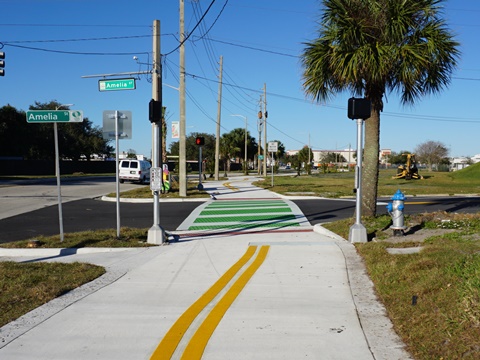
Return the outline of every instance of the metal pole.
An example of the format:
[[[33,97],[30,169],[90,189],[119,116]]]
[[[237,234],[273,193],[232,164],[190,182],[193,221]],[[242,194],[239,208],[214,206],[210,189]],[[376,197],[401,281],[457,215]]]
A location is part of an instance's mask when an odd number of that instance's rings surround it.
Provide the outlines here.
[[[55,153],[55,168],[57,184],[58,198],[58,208],[60,237],[60,241],[63,242],[64,240],[63,219],[62,206],[61,188],[60,179],[59,155],[58,134],[58,129],[57,124],[58,123],[54,122],[54,131]]]
[[[367,236],[366,229],[361,222],[361,205],[362,193],[361,189],[362,181],[362,168],[363,146],[363,119],[357,119],[357,163],[355,175],[356,204],[356,215],[355,224],[350,227],[349,236],[350,242],[355,243],[360,242],[364,243],[368,241]]]
[[[199,171],[199,179],[198,190],[203,190],[202,179],[202,146],[199,146],[199,157],[198,161]]]
[[[247,136],[248,126],[247,117],[245,117],[245,160],[244,158],[245,166],[245,175],[248,175],[248,164],[247,147],[248,138]]]
[[[156,122],[152,123],[152,168],[162,168],[162,156],[163,154],[161,134],[161,128],[163,124],[162,88],[161,81],[161,65],[160,42],[160,20],[154,20],[153,25],[153,60],[152,83],[152,99],[160,103],[160,123]],[[164,244],[165,240],[165,234],[163,229],[160,225],[160,212],[159,191],[154,189],[153,194],[153,226],[148,230],[147,239],[147,243],[156,244]],[[163,177],[163,173],[161,172],[161,177]]]
[[[274,164],[273,166],[274,162],[274,153],[272,150],[271,155],[271,185],[273,188],[274,184]]]
[[[117,230],[116,235],[117,233],[117,238],[120,238],[120,196],[119,173],[119,138],[118,129],[119,115],[117,109],[115,112],[115,136],[116,158],[116,216]]]

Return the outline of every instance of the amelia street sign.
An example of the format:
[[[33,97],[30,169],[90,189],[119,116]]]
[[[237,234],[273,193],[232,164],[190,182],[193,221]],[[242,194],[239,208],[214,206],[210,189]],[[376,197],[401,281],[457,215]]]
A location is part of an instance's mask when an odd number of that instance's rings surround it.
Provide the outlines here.
[[[26,119],[28,123],[44,123],[67,122],[83,122],[83,111],[77,110],[32,110],[26,112]]]
[[[135,88],[135,79],[133,78],[128,78],[124,79],[103,80],[99,80],[99,91],[105,91],[126,90],[134,90]]]

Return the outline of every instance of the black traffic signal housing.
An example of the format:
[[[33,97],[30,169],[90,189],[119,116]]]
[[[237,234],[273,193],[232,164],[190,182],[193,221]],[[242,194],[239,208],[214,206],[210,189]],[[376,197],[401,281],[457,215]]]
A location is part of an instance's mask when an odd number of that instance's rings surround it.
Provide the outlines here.
[[[4,76],[5,74],[5,69],[4,71],[5,64],[5,60],[4,62],[5,57],[5,53],[4,52],[0,52],[0,76]]]
[[[162,109],[161,102],[157,100],[151,99],[149,103],[149,118],[150,122],[154,123],[158,123],[161,122],[162,118]]]
[[[198,136],[197,135],[195,142],[195,144],[199,146],[203,146],[205,142],[205,141],[204,137]]]
[[[364,119],[362,120],[368,119],[371,115],[371,101],[367,99],[363,98],[350,98],[348,101],[348,118],[353,120],[358,119]]]

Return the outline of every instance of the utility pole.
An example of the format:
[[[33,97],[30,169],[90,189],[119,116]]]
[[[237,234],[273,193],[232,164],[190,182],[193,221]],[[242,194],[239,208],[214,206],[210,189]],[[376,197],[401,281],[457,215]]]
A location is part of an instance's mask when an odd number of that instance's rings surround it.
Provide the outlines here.
[[[162,100],[161,69],[160,36],[160,20],[154,20],[153,25],[153,58],[152,81],[152,99],[158,103],[158,107],[160,110],[160,119],[156,119],[157,121],[152,122],[152,157],[152,168],[162,168],[162,144],[161,146],[163,113]],[[163,229],[160,225],[159,192],[158,190],[153,190],[153,225],[148,231],[147,242],[153,244],[164,244],[165,240],[165,233]]]
[[[180,135],[179,142],[179,197],[187,197],[187,187],[186,164],[186,127],[185,104],[185,52],[184,43],[185,39],[184,24],[184,0],[179,0],[180,4],[180,46],[179,50],[180,54],[179,67],[180,71],[179,90],[180,117],[179,126],[179,131]]]
[[[267,155],[268,157],[267,148],[267,121],[268,113],[266,107],[267,107],[266,92],[266,85],[264,82],[264,88],[263,105],[264,131],[264,155],[263,172],[264,176],[267,176]]]
[[[220,56],[219,71],[219,77],[218,100],[217,117],[216,132],[215,155],[215,180],[219,180],[219,172],[220,140],[220,136],[221,114],[221,110],[222,90],[223,68],[223,56]]]
[[[262,95],[260,95],[260,102],[259,100],[260,109],[258,113],[258,119],[257,124],[259,135],[258,139],[259,139],[258,149],[257,160],[257,171],[258,175],[262,175],[262,161],[260,155],[261,157],[261,147],[262,141],[261,136],[263,123],[262,100]]]

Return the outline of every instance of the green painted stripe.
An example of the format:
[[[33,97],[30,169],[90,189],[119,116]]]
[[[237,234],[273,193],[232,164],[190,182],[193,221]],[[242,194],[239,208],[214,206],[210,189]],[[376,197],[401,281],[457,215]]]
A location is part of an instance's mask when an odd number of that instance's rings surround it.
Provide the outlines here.
[[[289,220],[293,220],[296,218],[294,214],[290,215],[261,215],[260,216],[256,215],[245,216],[227,217],[221,217],[221,216],[205,218],[197,218],[193,223],[199,223],[220,222],[229,222],[236,221],[240,222],[253,221],[271,221],[275,220],[278,221]]]
[[[210,210],[210,209],[202,211],[199,216],[213,215],[232,214],[251,214],[253,211],[255,214],[262,213],[290,213],[292,212],[290,208],[260,208],[258,209],[238,209],[224,210],[226,209],[220,210]]]
[[[280,203],[276,204],[242,204],[222,205],[207,205],[206,208],[220,208],[218,209],[225,208],[251,208],[249,209],[260,207],[289,207],[289,205],[285,203]]]
[[[213,202],[207,205],[210,207],[216,207],[235,206],[283,206],[287,205],[288,206],[285,202],[281,201],[266,201],[262,202]]]
[[[250,224],[243,223],[224,225],[200,225],[190,226],[188,230],[210,230],[231,229],[244,229],[267,228],[279,228],[295,226],[300,226],[300,223],[286,222],[281,222],[279,223],[248,223]]]

